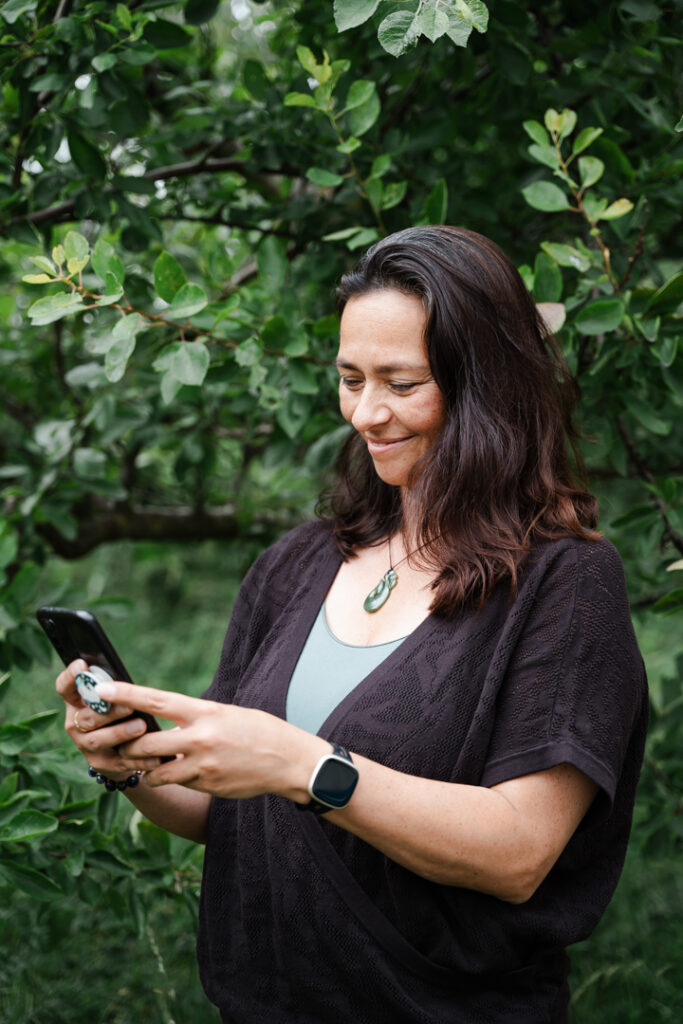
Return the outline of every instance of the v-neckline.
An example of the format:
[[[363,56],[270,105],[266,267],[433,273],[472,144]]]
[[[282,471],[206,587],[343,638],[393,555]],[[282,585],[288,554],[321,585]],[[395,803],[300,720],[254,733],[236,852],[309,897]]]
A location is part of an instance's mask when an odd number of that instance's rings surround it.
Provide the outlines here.
[[[314,580],[308,587],[302,602],[293,617],[288,633],[288,637],[280,654],[281,671],[278,675],[279,686],[273,696],[274,713],[286,720],[286,701],[291,678],[301,653],[323,603],[342,562],[341,557],[335,548],[331,536],[326,537],[326,548],[319,553],[317,572]],[[332,710],[318,730],[317,734],[327,739],[351,710],[358,699],[385,673],[405,658],[433,627],[435,619],[431,612],[402,642],[348,693]]]

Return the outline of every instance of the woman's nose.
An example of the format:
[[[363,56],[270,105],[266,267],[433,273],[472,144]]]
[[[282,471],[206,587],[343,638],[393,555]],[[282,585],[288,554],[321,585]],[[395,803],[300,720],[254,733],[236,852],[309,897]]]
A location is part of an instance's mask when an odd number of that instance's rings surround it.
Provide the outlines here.
[[[392,413],[386,402],[386,396],[375,388],[366,384],[359,396],[351,417],[351,422],[354,428],[361,433],[369,431],[388,422],[391,418]]]

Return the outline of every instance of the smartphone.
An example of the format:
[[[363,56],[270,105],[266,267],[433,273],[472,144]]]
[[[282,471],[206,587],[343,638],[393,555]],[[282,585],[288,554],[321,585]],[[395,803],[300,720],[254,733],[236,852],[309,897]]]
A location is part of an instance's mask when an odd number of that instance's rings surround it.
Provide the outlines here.
[[[36,615],[39,623],[65,665],[79,658],[85,660],[95,675],[120,681],[133,682],[122,661],[98,620],[88,611],[45,606],[38,609]],[[160,727],[153,715],[140,711],[136,711],[126,718],[140,717],[145,721],[149,732],[159,731]],[[174,755],[162,757],[162,761],[174,760]]]

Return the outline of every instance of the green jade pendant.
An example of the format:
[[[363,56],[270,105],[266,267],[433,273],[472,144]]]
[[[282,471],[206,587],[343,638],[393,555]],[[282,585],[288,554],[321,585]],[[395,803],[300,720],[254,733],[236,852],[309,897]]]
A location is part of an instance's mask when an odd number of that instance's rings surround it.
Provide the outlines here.
[[[363,604],[364,611],[372,613],[380,609],[387,601],[391,592],[398,582],[398,578],[394,569],[390,568],[385,574],[376,586],[367,596]]]

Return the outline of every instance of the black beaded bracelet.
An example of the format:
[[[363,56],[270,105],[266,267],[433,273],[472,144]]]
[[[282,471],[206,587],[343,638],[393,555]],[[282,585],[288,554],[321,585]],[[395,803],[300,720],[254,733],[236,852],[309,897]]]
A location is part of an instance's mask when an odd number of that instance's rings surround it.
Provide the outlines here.
[[[95,779],[98,784],[103,784],[108,792],[122,791],[128,788],[134,788],[138,786],[142,773],[141,769],[131,775],[126,779],[118,781],[106,777],[90,765],[88,771],[89,776]]]

